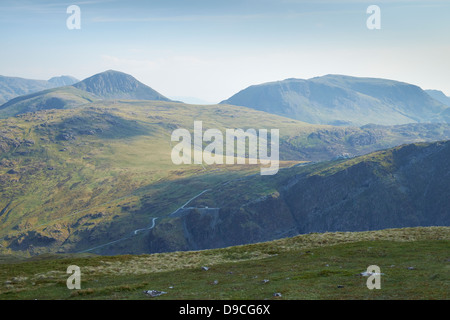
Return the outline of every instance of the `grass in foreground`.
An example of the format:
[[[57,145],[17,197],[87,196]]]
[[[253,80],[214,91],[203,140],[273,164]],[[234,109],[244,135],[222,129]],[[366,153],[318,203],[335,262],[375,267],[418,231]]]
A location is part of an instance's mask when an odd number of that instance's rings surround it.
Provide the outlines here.
[[[0,299],[184,299],[188,300],[201,299],[405,299],[448,299],[450,290],[450,257],[448,249],[450,244],[450,227],[445,227],[395,229],[367,232],[311,234],[264,243],[211,250],[132,256],[64,256],[59,258],[52,256],[14,262],[3,260],[0,271]],[[380,290],[369,290],[366,286],[367,278],[359,275],[370,265],[378,265],[383,273]],[[81,269],[81,290],[68,290],[66,286],[68,265],[78,265]],[[167,292],[160,297],[152,298],[144,294],[143,290],[157,290]],[[273,297],[276,292],[281,293],[281,297]],[[208,266],[209,270],[202,270],[201,266]]]

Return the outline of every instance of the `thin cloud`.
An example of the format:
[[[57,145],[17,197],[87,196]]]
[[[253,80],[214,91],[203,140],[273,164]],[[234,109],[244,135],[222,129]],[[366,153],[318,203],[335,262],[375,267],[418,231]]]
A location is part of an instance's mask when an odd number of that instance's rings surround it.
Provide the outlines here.
[[[201,21],[215,21],[224,20],[222,21],[239,20],[266,19],[270,16],[266,14],[228,14],[226,15],[189,15],[169,16],[147,17],[140,18],[136,17],[103,17],[99,16],[91,19],[92,22],[100,23],[123,22],[164,22],[178,22]]]
[[[87,0],[85,1],[76,1],[58,2],[53,1],[51,2],[40,1],[36,2],[20,1],[13,1],[3,2],[0,8],[0,12],[5,14],[9,14],[13,12],[24,13],[24,12],[40,14],[47,13],[61,13],[61,8],[66,8],[71,5],[76,5],[80,6],[87,5],[94,5],[106,3],[111,3],[121,1],[119,0]]]

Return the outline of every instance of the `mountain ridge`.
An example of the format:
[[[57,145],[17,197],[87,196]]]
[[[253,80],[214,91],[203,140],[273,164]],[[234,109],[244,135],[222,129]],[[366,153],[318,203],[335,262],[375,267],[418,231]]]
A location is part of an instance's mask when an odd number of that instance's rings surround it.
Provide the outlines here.
[[[51,109],[64,109],[77,107],[86,103],[92,102],[98,99],[97,97],[87,92],[78,89],[72,86],[63,86],[45,90],[14,98],[0,106],[0,118],[14,116],[25,113]]]
[[[50,89],[61,86],[76,84],[79,80],[71,76],[59,76],[53,77],[48,80],[39,80],[29,79],[18,77],[0,76],[0,105],[16,97],[33,93],[48,89]]]
[[[324,76],[311,78],[306,80],[302,79],[290,78],[284,80],[264,83],[248,87],[220,103],[244,106],[315,124],[346,125],[354,125],[359,126],[369,124],[393,125],[420,122],[446,122],[450,121],[447,113],[450,108],[433,98],[418,86],[394,80],[329,74]]]
[[[71,85],[67,85],[23,95],[12,99],[0,106],[0,117],[14,116],[20,114],[42,110],[53,109],[61,109],[74,108],[86,103],[92,102],[96,100],[114,100],[118,99],[127,100],[139,100],[172,101],[156,91],[140,82],[130,75],[117,71],[109,70],[104,72],[96,74],[83,80]],[[70,77],[63,78],[59,77],[52,81],[61,84],[72,81]]]
[[[442,91],[438,90],[425,90],[426,94],[427,93],[433,98],[448,106],[450,106],[450,97],[445,95]]]

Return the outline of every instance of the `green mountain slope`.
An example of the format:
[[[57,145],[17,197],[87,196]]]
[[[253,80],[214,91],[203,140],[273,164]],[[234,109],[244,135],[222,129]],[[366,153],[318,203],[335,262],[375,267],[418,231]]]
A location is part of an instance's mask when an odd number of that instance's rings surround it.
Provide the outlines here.
[[[291,79],[252,86],[243,90],[221,103],[243,106],[315,124],[350,125],[355,125],[359,126],[369,124],[393,125],[422,122],[448,122],[449,119],[446,114],[441,114],[449,107],[434,99],[419,87],[409,84],[391,80],[371,78],[361,78],[338,75],[327,75],[306,80],[298,79]]]
[[[194,121],[203,121],[203,128],[217,128],[223,132],[228,128],[280,128],[280,155],[282,168],[313,161],[329,160],[345,153],[363,153],[409,141],[450,139],[450,127],[442,124],[422,124],[386,127],[347,128],[312,125],[246,108],[225,105],[209,106],[198,106],[172,102],[152,101],[96,101],[76,108],[43,110],[0,120],[0,251],[7,253],[14,252],[33,255],[44,252],[78,252],[101,246],[102,253],[141,253],[173,248],[188,248],[185,235],[179,229],[184,218],[170,215],[189,200],[206,190],[228,190],[228,195],[220,193],[232,209],[265,196],[276,190],[278,183],[286,183],[284,172],[295,175],[301,167],[280,170],[276,176],[262,184],[257,180],[245,180],[246,175],[260,175],[260,165],[173,165],[170,156],[172,148],[171,133],[178,128],[185,128],[192,132]],[[202,206],[208,206],[215,215],[220,207],[211,196],[217,192],[207,192],[188,204],[193,205],[198,201],[206,201]],[[282,235],[289,220],[276,219],[280,227],[267,234],[273,237]],[[245,212],[247,226],[260,223]],[[150,234],[156,239],[165,233],[160,242],[149,239]],[[268,215],[267,223],[272,224],[268,210],[260,213]],[[243,243],[250,239],[235,237]],[[157,226],[148,233],[154,222]],[[230,217],[239,217],[234,212]]]
[[[200,107],[168,102],[130,102],[112,103],[99,102],[73,109],[45,110],[2,120],[1,125],[0,216],[2,244],[4,249],[36,253],[41,251],[74,250],[102,244],[130,234],[133,230],[143,228],[150,224],[152,218],[166,215],[209,185],[258,170],[259,166],[203,167],[199,165],[175,166],[170,157],[172,147],[170,137],[175,128],[186,128],[192,130],[194,120],[205,119],[205,127],[234,127],[238,118],[241,124],[248,123],[245,119],[255,119],[248,124],[270,128],[279,126],[286,119],[265,115],[261,117],[259,112],[250,109],[242,110],[236,107],[224,108]],[[288,131],[297,132],[315,130],[310,126],[296,122],[287,126]]]
[[[74,108],[84,104],[92,102],[98,98],[84,91],[75,88],[71,86],[65,86],[52,89],[50,89],[27,95],[17,97],[0,106],[0,118],[5,118],[25,113],[51,109],[61,109]]]

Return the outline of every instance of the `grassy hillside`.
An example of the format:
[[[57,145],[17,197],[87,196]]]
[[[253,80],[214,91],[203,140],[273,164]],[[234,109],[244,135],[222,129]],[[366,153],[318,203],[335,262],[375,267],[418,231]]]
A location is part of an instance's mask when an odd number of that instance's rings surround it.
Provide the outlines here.
[[[78,106],[92,102],[98,99],[98,98],[84,91],[77,89],[72,86],[65,86],[52,89],[50,89],[26,95],[17,97],[0,106],[0,118],[5,118],[15,116],[21,114],[52,109],[65,109],[78,107]]]
[[[346,152],[364,153],[385,146],[391,146],[409,139],[414,140],[450,137],[449,128],[444,125],[433,126],[419,125],[414,130],[406,127],[344,128],[312,125],[246,108],[225,105],[199,106],[168,102],[118,100],[93,102],[75,109],[45,110],[0,120],[0,250],[5,253],[21,252],[26,255],[48,252],[78,252],[124,238],[113,247],[111,253],[139,253],[148,250],[144,233],[133,234],[134,230],[149,228],[154,218],[158,218],[157,223],[202,191],[226,184],[237,187],[232,181],[238,181],[247,175],[259,175],[260,166],[238,165],[228,166],[174,165],[170,158],[172,146],[170,135],[175,128],[185,128],[192,131],[194,121],[203,121],[204,128],[216,128],[222,131],[228,128],[279,128],[281,167],[291,166],[313,160],[327,160]],[[239,195],[251,200],[261,194],[256,183]],[[263,191],[272,190],[274,185],[268,184]]]
[[[230,299],[382,299],[408,300],[449,299],[450,288],[449,263],[450,227],[430,227],[426,228],[411,228],[349,233],[315,233],[263,243],[212,250],[130,256],[55,255],[38,257],[26,260],[15,260],[10,257],[1,261],[0,276],[0,299],[137,299],[186,299],[190,300],[205,299],[225,300]],[[381,270],[381,289],[369,290],[366,286],[367,278],[359,275],[370,265],[378,265]],[[78,265],[81,270],[81,290],[67,290],[66,283],[68,276],[66,270],[69,265]],[[144,294],[143,290],[159,290],[167,293],[159,297],[152,298]],[[202,266],[207,266],[210,270],[204,271]],[[275,297],[273,293],[280,293],[281,297]]]
[[[58,250],[62,244],[68,249],[82,242],[84,248],[117,239],[149,224],[152,218],[169,214],[199,192],[215,184],[258,170],[260,166],[221,166],[217,167],[196,165],[175,166],[171,160],[171,132],[178,127],[192,129],[194,119],[205,119],[205,125],[217,128],[234,127],[237,119],[255,119],[249,125],[278,128],[285,119],[268,116],[262,119],[255,110],[240,110],[236,107],[222,108],[210,108],[171,103],[111,102],[70,110],[49,110],[2,120],[1,159],[0,177],[1,181],[0,216],[4,249],[25,251],[32,253],[41,250]],[[287,129],[297,132],[314,129],[295,121]]]

